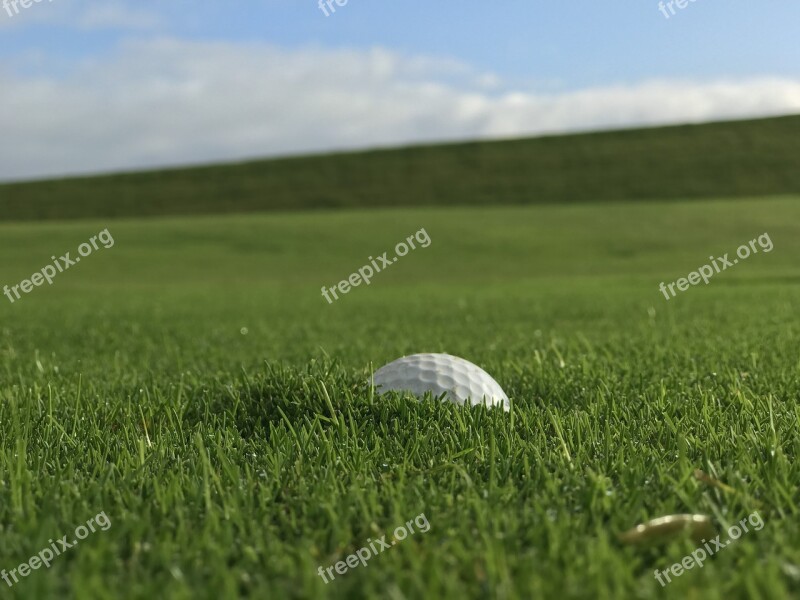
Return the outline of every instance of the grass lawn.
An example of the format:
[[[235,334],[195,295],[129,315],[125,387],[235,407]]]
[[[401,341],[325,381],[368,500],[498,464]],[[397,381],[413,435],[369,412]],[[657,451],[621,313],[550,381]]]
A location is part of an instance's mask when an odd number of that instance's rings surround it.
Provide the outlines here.
[[[458,208],[412,208],[6,224],[0,226],[1,285],[14,285],[107,227],[115,241],[14,303],[0,295],[0,568],[8,572],[103,510],[111,523],[9,588],[0,580],[4,596],[24,598],[225,598],[247,595],[258,598],[788,598],[800,595],[800,432],[800,321],[800,198],[789,196],[685,201]],[[413,352],[448,352],[478,363],[497,379],[512,401],[511,413],[371,394],[367,381],[372,368]],[[756,510],[765,524],[663,588],[654,577],[697,547],[688,538],[645,549],[621,545],[616,535],[647,519],[678,512],[711,515],[720,534]],[[767,231],[774,250],[759,253],[668,301],[658,290],[659,282],[672,282]],[[330,305],[320,293],[423,227],[432,240]],[[327,584],[317,573],[423,513],[430,525]],[[696,468],[714,475],[736,491],[714,488],[692,477]]]

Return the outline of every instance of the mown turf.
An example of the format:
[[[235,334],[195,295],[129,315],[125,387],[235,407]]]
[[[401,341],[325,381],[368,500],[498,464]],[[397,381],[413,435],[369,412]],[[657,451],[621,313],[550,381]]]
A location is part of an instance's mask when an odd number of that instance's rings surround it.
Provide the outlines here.
[[[116,241],[14,304],[0,295],[0,565],[7,571],[103,510],[113,523],[3,593],[11,597],[144,598],[375,598],[680,598],[791,597],[800,593],[798,425],[800,198],[789,197],[668,203],[336,212],[174,219],[0,225],[2,284],[14,284],[108,226]],[[366,381],[372,368],[406,353],[441,350],[466,357],[490,370],[514,403],[511,413],[372,395]],[[688,539],[646,550],[621,546],[615,534],[649,518],[682,511],[709,514],[721,530],[758,510],[766,524],[662,589],[652,576],[695,548]],[[657,289],[767,231],[775,246],[667,302]],[[422,227],[432,240],[331,305],[322,300],[319,287],[332,285]],[[316,572],[424,512],[432,529],[409,538],[326,586]],[[699,467],[735,488],[733,494],[709,487],[691,477]]]
[[[243,164],[6,185],[0,185],[0,220],[15,220],[236,213],[272,210],[417,206],[511,205],[590,203],[606,201],[755,196],[800,193],[800,170],[796,161],[800,151],[800,116],[768,119],[491,142],[471,143],[253,162]]]

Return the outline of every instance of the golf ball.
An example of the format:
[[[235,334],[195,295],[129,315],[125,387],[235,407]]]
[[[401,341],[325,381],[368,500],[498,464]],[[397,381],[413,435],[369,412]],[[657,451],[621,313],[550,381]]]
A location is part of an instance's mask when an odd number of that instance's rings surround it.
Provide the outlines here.
[[[391,391],[409,392],[420,398],[429,391],[435,398],[444,395],[450,401],[461,405],[468,401],[473,405],[485,404],[491,406],[502,406],[505,411],[510,410],[510,401],[500,386],[491,376],[478,366],[464,359],[446,354],[427,353],[408,356],[396,360],[378,369],[373,375],[373,384],[380,394]]]

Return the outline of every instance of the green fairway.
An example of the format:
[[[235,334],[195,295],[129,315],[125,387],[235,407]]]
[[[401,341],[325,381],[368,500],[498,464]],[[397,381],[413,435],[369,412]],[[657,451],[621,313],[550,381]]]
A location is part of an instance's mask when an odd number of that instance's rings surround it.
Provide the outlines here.
[[[0,569],[11,570],[103,510],[111,523],[53,561],[2,591],[10,597],[163,598],[377,598],[789,598],[800,594],[799,464],[800,326],[800,197],[788,196],[500,207],[357,209],[287,213],[1,224],[2,285],[15,285],[107,227],[115,241],[13,303],[0,295]],[[513,403],[511,413],[373,395],[367,382],[372,368],[414,352],[448,352],[482,365],[502,386]],[[688,538],[645,550],[620,544],[616,535],[647,519],[675,513],[707,513],[721,533],[757,510],[765,523],[663,588],[653,576],[696,549]],[[775,247],[761,252],[668,301],[657,288],[766,233]],[[413,251],[330,305],[320,294],[424,227],[432,244]],[[317,573],[423,513],[431,530],[420,531],[326,584]],[[712,474],[736,491],[715,488],[692,477],[696,468]]]

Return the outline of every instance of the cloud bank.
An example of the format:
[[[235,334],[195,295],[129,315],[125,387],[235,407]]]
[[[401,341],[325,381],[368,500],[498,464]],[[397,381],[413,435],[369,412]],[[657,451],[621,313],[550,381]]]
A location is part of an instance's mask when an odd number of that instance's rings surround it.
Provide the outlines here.
[[[493,73],[481,73],[454,61],[401,55],[387,50],[353,51],[316,48],[292,51],[262,44],[197,43],[173,39],[127,41],[114,53],[57,76],[22,75],[0,70],[0,181],[88,173],[423,142],[512,137],[549,133],[773,115],[800,112],[800,80],[768,77],[731,81],[693,81],[659,80],[557,92],[509,88]],[[94,16],[99,21],[114,19],[112,12]]]

